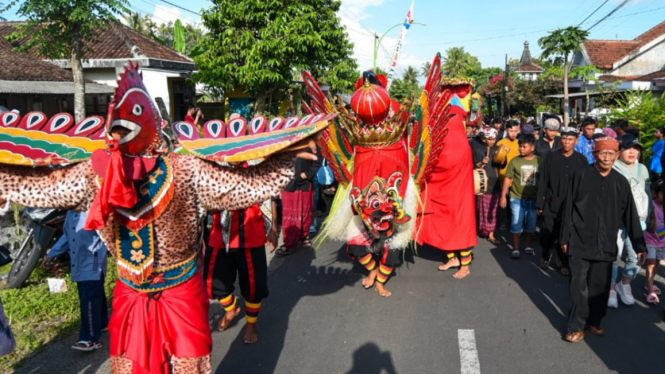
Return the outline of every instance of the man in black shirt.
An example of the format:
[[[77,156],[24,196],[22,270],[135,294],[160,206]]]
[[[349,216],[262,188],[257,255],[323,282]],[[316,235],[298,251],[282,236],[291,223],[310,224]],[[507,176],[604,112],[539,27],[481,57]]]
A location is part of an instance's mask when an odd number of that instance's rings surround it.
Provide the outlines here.
[[[564,206],[561,224],[560,244],[563,252],[568,254],[571,273],[570,286],[571,305],[569,310],[566,340],[577,343],[584,338],[585,329],[595,335],[603,336],[605,332],[600,324],[606,313],[610,289],[612,262],[616,259],[617,253],[616,239],[619,228],[624,225],[638,256],[638,266],[643,262],[646,245],[639,218],[628,181],[612,167],[617,158],[620,143],[610,137],[596,140],[593,153],[595,164],[578,169],[573,175]]]
[[[581,167],[588,166],[588,162],[584,156],[574,150],[578,137],[577,129],[570,127],[563,127],[561,131],[561,148],[550,153],[545,159],[538,190],[538,198],[536,202],[536,211],[542,217],[540,234],[542,251],[540,263],[540,267],[545,270],[549,267],[552,246],[556,250],[559,260],[559,270],[563,276],[569,275],[568,257],[561,251],[561,246],[556,245],[560,234],[562,207],[567,194],[571,178],[574,172]],[[552,123],[547,123],[548,121],[554,120],[558,131],[558,119],[547,119],[546,123],[546,132],[549,125],[552,129]]]
[[[544,136],[536,141],[536,145],[535,151],[536,155],[542,158],[542,159],[546,159],[547,155],[560,149],[562,145],[561,144],[561,138],[557,135],[560,129],[560,121],[556,118],[550,118],[545,121],[544,128]]]

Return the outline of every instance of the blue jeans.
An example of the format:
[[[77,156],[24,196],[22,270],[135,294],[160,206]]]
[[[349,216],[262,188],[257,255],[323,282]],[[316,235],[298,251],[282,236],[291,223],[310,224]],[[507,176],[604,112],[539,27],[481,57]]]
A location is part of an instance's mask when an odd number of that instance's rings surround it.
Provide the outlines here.
[[[633,279],[636,277],[639,271],[640,267],[637,266],[637,256],[634,250],[631,242],[627,235],[626,229],[622,227],[619,231],[617,238],[617,246],[618,250],[617,259],[613,262],[612,269],[612,284],[616,284],[617,281],[619,262],[625,250],[626,256],[625,264],[622,277],[629,277]]]
[[[104,282],[104,275],[102,275],[101,280],[95,281],[82,281],[76,282],[78,288],[81,313],[81,319],[79,340],[86,341],[98,342],[101,335],[101,330],[107,327],[109,322],[108,315],[107,301],[105,293]]]
[[[533,233],[536,231],[537,217],[535,206],[535,201],[510,198],[511,222],[510,230],[512,234],[521,234],[523,231],[527,233]]]

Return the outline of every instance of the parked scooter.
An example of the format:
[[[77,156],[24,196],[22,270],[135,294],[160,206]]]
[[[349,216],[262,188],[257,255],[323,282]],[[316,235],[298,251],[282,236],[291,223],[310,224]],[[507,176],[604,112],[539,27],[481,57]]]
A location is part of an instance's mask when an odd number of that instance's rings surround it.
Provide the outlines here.
[[[25,208],[22,216],[30,221],[29,229],[18,250],[14,257],[12,266],[7,278],[7,288],[16,288],[21,287],[40,262],[40,259],[45,255],[47,251],[63,234],[63,227],[67,210],[53,209]]]

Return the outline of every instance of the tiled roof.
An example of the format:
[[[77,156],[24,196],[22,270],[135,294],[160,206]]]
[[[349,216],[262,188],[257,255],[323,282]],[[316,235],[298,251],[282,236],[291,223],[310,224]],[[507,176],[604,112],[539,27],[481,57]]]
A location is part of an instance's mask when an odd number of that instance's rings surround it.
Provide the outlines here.
[[[90,59],[126,59],[142,57],[181,62],[193,63],[190,58],[124,25],[119,24],[113,24],[107,29],[101,31],[94,43],[86,41],[87,50],[83,58]],[[14,25],[21,23],[19,22],[0,22],[0,37],[5,37],[14,31]]]
[[[543,72],[544,70],[543,68],[535,64],[530,64],[528,65],[522,65],[518,66],[517,71],[520,72]]]
[[[602,75],[598,77],[599,80],[607,83],[611,83],[617,81],[627,82],[630,81],[635,80],[641,76],[624,76],[606,75]]]
[[[0,80],[7,81],[30,81],[73,82],[73,76],[71,72],[44,61],[34,58],[27,54],[18,52],[12,50],[12,46],[6,41],[0,38],[0,61],[2,61],[3,67],[0,71]]]
[[[583,44],[591,61],[595,66],[601,69],[612,69],[614,63],[620,60],[624,57],[638,50],[645,45],[659,37],[665,34],[665,21],[632,40],[588,40]]]
[[[652,73],[639,77],[633,80],[642,81],[652,81],[656,79],[665,79],[665,69]]]

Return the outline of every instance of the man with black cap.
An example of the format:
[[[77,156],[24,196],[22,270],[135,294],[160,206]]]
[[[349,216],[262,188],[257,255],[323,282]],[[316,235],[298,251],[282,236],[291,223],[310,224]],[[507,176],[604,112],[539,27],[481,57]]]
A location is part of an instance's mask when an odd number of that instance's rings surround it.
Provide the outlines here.
[[[536,211],[542,217],[540,235],[542,251],[540,263],[540,267],[544,270],[549,267],[552,247],[556,250],[560,261],[558,264],[560,273],[566,277],[569,273],[568,257],[561,251],[561,246],[556,245],[560,233],[562,209],[568,190],[573,173],[577,170],[588,165],[587,159],[580,153],[574,150],[578,137],[577,129],[570,127],[563,127],[561,131],[561,137],[559,141],[559,149],[553,151],[545,150],[550,155],[545,158],[543,171],[540,175],[540,181],[538,189],[538,197],[536,203]],[[550,136],[555,126],[559,132],[559,121],[551,117],[546,123],[546,137]],[[547,144],[548,149],[550,144]]]
[[[536,155],[542,158],[542,159],[546,159],[547,155],[558,150],[562,147],[561,143],[561,139],[558,135],[560,128],[560,121],[556,118],[550,118],[545,120],[544,127],[544,136],[536,141],[536,146],[535,151]]]
[[[595,148],[593,154],[595,162],[592,166],[582,167],[573,174],[561,220],[560,244],[564,253],[568,254],[571,274],[570,285],[571,306],[569,310],[566,340],[570,342],[580,342],[584,337],[586,330],[595,335],[601,336],[606,333],[600,324],[607,311],[607,302],[609,297],[612,263],[616,259],[617,253],[616,239],[619,228],[624,225],[636,251],[643,260],[647,248],[628,180],[611,168],[618,157],[619,143],[613,138],[603,138],[595,141]]]
[[[617,160],[613,166],[615,170],[625,177],[629,182],[642,229],[646,230],[648,217],[653,209],[648,168],[639,162],[642,146],[636,136],[630,133],[625,133],[620,139],[620,152]],[[618,255],[613,264],[610,295],[607,306],[614,308],[618,307],[617,295],[625,305],[633,305],[635,300],[632,294],[631,282],[636,277],[640,268],[637,264],[637,256],[631,241],[627,237],[625,229],[622,225],[617,238]],[[619,260],[625,251],[626,259],[621,281],[617,283]]]

